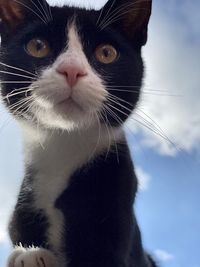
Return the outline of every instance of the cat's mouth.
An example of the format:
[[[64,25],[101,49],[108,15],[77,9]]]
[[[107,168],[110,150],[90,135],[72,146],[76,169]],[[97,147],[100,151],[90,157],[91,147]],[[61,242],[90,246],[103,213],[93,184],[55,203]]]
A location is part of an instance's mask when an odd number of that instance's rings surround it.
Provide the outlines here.
[[[66,98],[56,103],[54,107],[55,109],[61,112],[68,113],[75,109],[81,112],[83,112],[84,111],[82,106],[76,102],[73,98],[74,97],[69,97],[67,98]]]

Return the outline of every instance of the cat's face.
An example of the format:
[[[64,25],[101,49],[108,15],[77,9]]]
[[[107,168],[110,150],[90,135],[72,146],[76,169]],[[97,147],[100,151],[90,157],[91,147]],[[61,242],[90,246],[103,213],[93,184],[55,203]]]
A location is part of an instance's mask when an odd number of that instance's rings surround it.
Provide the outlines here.
[[[49,7],[45,1],[41,0],[34,1],[26,0],[15,1],[11,0],[0,0],[0,9],[2,42],[0,66],[0,78],[2,82],[1,96],[9,109],[17,118],[22,119],[34,125],[50,128],[59,128],[69,130],[79,127],[85,127],[97,123],[105,123],[116,126],[124,122],[134,108],[138,100],[143,74],[143,66],[141,56],[141,46],[145,44],[147,33],[147,26],[151,10],[151,1],[122,0],[109,1],[102,10],[98,11],[64,7]]]

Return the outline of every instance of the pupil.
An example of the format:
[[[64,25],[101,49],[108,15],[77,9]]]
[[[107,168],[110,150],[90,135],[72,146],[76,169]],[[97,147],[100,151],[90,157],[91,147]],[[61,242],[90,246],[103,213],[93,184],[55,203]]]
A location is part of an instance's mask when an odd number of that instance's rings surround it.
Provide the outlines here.
[[[109,53],[110,54],[108,49],[106,48],[103,49],[103,54],[105,57],[109,57]]]
[[[44,45],[42,41],[38,40],[36,42],[36,50],[39,51],[43,49]]]

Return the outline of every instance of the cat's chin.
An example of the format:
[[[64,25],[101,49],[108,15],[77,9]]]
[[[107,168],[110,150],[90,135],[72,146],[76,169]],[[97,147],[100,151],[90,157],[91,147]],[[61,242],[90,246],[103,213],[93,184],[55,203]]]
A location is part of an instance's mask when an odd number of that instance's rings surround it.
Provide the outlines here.
[[[45,129],[57,129],[71,131],[79,129],[88,128],[92,127],[93,125],[97,123],[97,117],[96,113],[91,111],[92,110],[86,110],[72,99],[66,99],[54,105],[50,108],[47,109],[45,108],[38,107],[32,111],[33,116],[34,120],[37,125],[37,127],[41,127]]]
[[[71,98],[67,98],[69,99],[65,99],[57,103],[54,107],[54,108],[58,113],[65,114],[70,114],[77,113],[82,112],[80,113],[84,112],[83,108],[76,102]]]

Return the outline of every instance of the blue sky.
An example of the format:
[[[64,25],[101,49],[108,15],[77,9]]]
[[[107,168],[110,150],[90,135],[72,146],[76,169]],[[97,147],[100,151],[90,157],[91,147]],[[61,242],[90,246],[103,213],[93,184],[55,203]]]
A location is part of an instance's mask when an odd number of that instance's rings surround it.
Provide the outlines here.
[[[200,43],[200,18],[199,14],[200,6],[200,0],[170,0],[166,1],[160,0],[154,0],[153,12],[150,25],[148,45],[144,48],[144,55],[146,66],[146,79],[143,96],[136,115],[129,122],[127,128],[127,135],[141,185],[136,204],[136,210],[143,237],[145,247],[154,255],[163,267],[200,267],[199,249],[200,245],[200,215],[199,211],[200,193],[200,109],[199,101],[200,93],[200,55],[199,51]],[[19,130],[14,122],[6,115],[5,111],[0,111],[0,186],[0,266],[5,266],[5,261],[10,247],[6,232],[6,225],[14,203],[23,173],[23,164],[22,147]],[[178,145],[173,146],[135,121],[134,118],[141,120],[141,116],[145,117],[147,125],[154,124],[155,130],[163,131],[165,135]],[[79,0],[80,3],[92,5],[92,1]],[[101,6],[105,1],[96,0],[96,6]],[[79,2],[75,0],[70,2]]]

